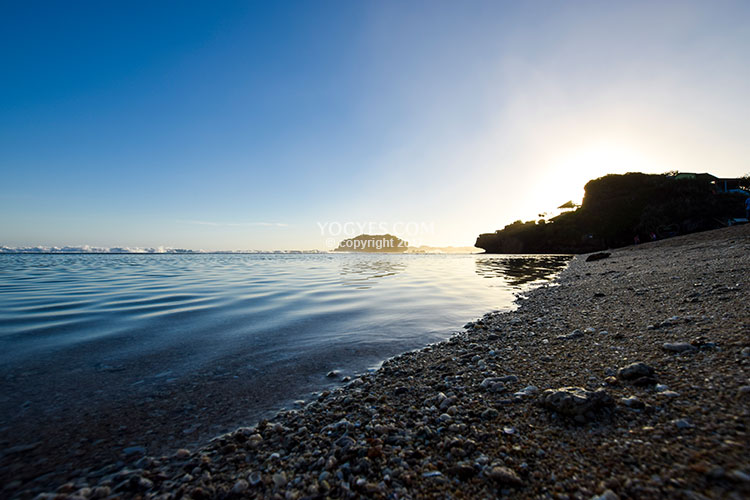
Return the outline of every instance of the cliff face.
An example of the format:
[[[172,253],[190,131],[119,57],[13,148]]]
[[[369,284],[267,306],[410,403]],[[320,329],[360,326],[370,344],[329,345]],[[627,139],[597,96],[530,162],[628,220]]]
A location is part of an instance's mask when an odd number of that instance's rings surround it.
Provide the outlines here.
[[[670,176],[630,173],[622,175],[610,175],[588,182],[585,187],[585,195],[581,207],[547,221],[515,222],[496,232],[481,234],[474,245],[490,253],[584,253],[632,244],[636,236],[642,241],[647,241],[654,236],[661,238],[721,227],[729,217],[743,217],[743,195],[731,193],[717,193],[714,185],[707,178],[681,179]]]
[[[339,252],[364,252],[387,253],[402,253],[408,251],[408,242],[390,234],[380,235],[371,235],[363,234],[352,238],[343,240],[334,251]]]

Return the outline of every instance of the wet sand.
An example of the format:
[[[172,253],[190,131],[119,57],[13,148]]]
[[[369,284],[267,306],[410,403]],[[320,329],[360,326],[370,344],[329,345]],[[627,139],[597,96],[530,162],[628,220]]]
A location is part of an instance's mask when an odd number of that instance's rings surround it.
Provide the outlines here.
[[[135,458],[125,470],[120,463],[70,471],[69,482],[52,488],[48,482],[6,483],[3,497],[31,496],[43,490],[62,496],[94,497],[287,498],[363,497],[384,498],[482,498],[502,496],[528,498],[747,498],[750,494],[750,302],[750,224],[614,250],[609,258],[593,262],[577,257],[553,285],[535,289],[513,313],[487,314],[450,340],[391,359],[377,372],[358,378],[297,411],[283,412],[271,420],[218,437],[203,449],[181,450],[168,456]],[[18,459],[29,451],[15,450]]]

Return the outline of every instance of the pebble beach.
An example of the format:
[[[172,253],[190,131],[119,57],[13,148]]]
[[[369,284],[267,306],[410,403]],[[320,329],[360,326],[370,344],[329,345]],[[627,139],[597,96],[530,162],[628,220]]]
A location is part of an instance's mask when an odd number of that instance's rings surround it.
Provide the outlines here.
[[[4,498],[358,498],[549,498],[554,499],[749,498],[750,486],[750,224],[617,249],[598,261],[577,256],[554,283],[536,289],[521,298],[515,312],[486,314],[446,341],[389,359],[378,371],[344,382],[307,405],[217,437],[201,448],[187,449],[175,441],[173,453],[163,456],[134,456],[130,464],[105,464],[76,471],[64,484],[6,482],[1,493]],[[24,452],[5,449],[4,458]]]

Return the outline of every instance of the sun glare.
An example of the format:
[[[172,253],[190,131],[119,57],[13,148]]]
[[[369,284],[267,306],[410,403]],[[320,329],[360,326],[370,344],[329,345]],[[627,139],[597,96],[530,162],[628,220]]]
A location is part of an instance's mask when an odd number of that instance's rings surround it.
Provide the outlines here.
[[[546,172],[544,183],[539,192],[546,201],[543,205],[550,210],[570,200],[577,204],[581,204],[584,194],[584,186],[590,180],[598,178],[608,174],[620,174],[630,172],[636,172],[657,173],[669,170],[666,166],[660,165],[653,159],[630,148],[610,143],[600,143],[598,144],[571,150],[557,156],[558,160],[551,162]]]

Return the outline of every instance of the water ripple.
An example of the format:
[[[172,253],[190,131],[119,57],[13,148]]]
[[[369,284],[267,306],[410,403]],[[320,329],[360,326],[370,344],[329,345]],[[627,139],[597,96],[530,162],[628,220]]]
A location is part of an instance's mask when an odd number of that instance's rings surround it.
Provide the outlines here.
[[[445,338],[466,322],[490,310],[511,309],[515,293],[551,277],[564,266],[568,258],[449,255],[5,255],[0,255],[0,380],[12,380],[19,374],[56,373],[55,394],[74,393],[83,376],[100,399],[123,397],[128,391],[222,366],[223,370],[254,383],[273,384],[278,371],[297,361],[297,377],[310,380],[323,375],[304,370],[336,368],[355,373],[389,356]],[[116,367],[117,378],[100,383],[97,374],[102,366]],[[36,382],[30,374],[29,388]],[[170,377],[155,376],[169,371]]]

